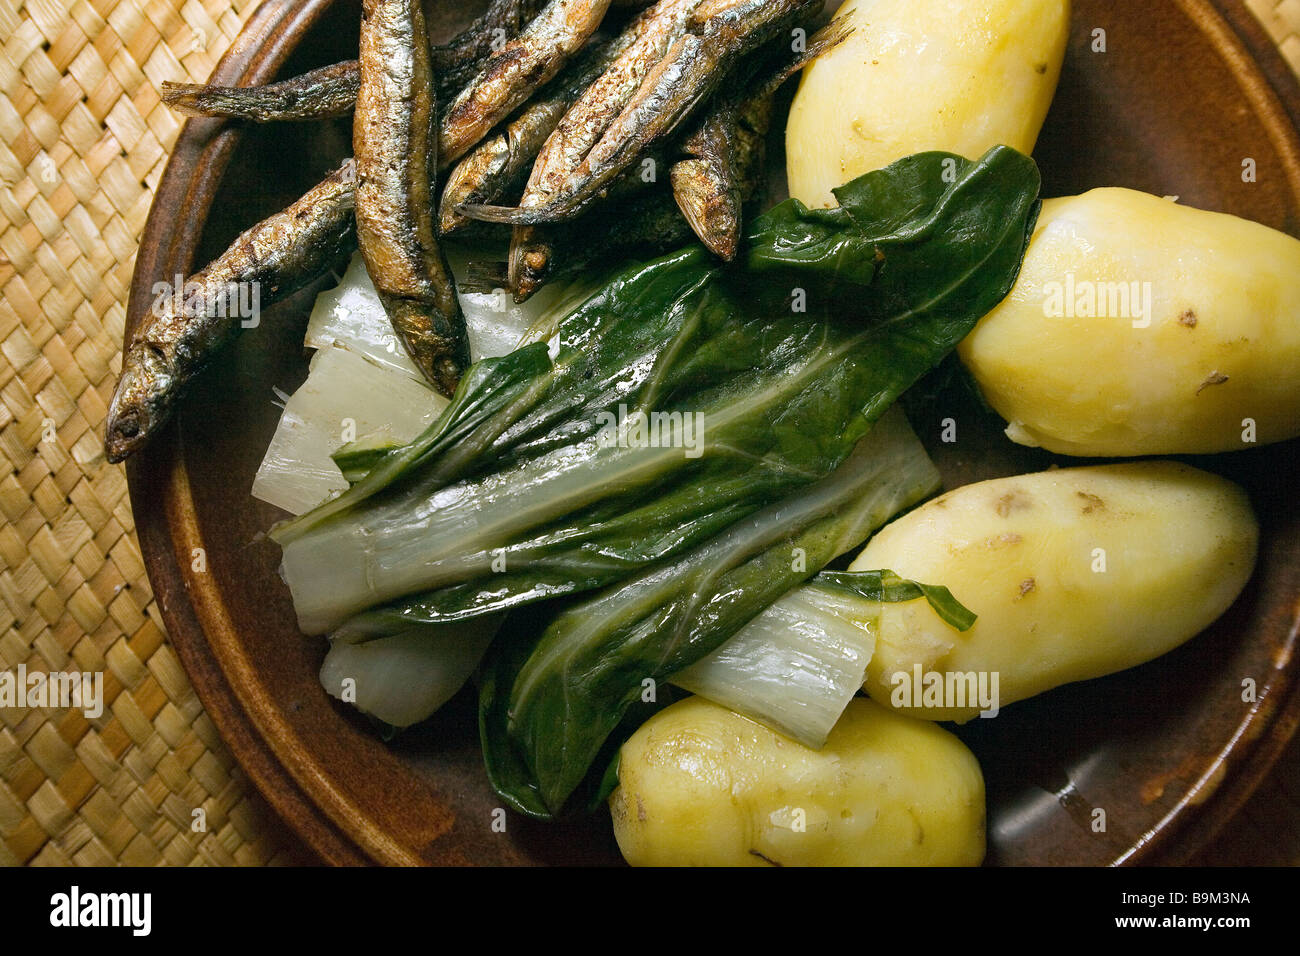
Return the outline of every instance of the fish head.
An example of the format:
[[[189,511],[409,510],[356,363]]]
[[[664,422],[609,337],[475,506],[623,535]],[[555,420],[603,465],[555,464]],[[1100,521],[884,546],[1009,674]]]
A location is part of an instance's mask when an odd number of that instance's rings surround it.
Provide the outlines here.
[[[533,227],[517,227],[511,243],[508,258],[508,280],[516,303],[523,303],[547,281],[551,270],[552,248],[543,231]]]
[[[150,440],[169,415],[172,398],[170,366],[161,351],[155,346],[145,343],[136,343],[128,352],[107,416],[105,434],[105,454],[110,463],[120,462],[135,452]]]

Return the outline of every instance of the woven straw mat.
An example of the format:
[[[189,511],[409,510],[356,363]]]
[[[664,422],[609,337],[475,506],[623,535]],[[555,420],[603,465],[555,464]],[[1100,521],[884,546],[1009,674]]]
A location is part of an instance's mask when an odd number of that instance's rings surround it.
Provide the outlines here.
[[[0,0],[0,456],[0,670],[104,672],[103,715],[89,720],[77,709],[0,708],[0,865],[291,864],[309,859],[244,778],[207,717],[164,633],[136,542],[123,469],[106,464],[101,451],[102,423],[118,371],[128,284],[152,196],[182,121],[160,103],[157,89],[163,80],[203,81],[256,6],[255,0]],[[1300,0],[1247,0],[1300,72]],[[1269,836],[1251,821],[1248,804],[1233,844],[1258,862]]]

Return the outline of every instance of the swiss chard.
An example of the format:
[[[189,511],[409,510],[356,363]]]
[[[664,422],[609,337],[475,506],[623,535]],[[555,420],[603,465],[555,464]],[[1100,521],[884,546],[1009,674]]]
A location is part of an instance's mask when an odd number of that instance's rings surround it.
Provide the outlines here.
[[[486,759],[496,788],[535,816],[558,811],[582,779],[626,711],[644,691],[712,652],[746,623],[831,560],[856,545],[895,514],[938,489],[939,475],[899,411],[883,418],[843,464],[828,477],[737,522],[712,539],[675,560],[661,563],[595,596],[569,606],[551,622],[529,654],[516,646],[498,658],[488,677],[488,699],[481,708]]]
[[[908,581],[887,570],[855,572],[824,571],[775,602],[707,656],[671,676],[672,683],[777,730],[810,747],[820,748],[855,694],[862,688],[867,667],[875,651],[881,604],[925,599],[942,618],[960,630],[967,630],[975,617],[944,588]]]
[[[753,222],[744,266],[725,270],[697,246],[624,271],[560,323],[553,359],[537,344],[470,373],[446,413],[413,445],[387,453],[351,490],[277,532],[301,627],[312,634],[351,626],[376,635],[411,622],[447,621],[609,585],[696,548],[743,519],[829,476],[901,392],[937,363],[1011,288],[1034,220],[1039,179],[1032,159],[999,146],[974,163],[941,152],[914,156],[841,187],[836,210],[809,210],[791,200]],[[660,441],[626,440],[628,432],[607,427],[614,413],[665,417]],[[696,446],[692,450],[689,422],[697,423]]]

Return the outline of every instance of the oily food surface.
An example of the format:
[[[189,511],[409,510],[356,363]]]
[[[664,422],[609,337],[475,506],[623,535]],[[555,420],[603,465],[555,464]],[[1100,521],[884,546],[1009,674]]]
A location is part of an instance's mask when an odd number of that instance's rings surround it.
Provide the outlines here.
[[[259,87],[223,87],[210,85],[162,83],[162,98],[167,105],[189,115],[230,117],[261,122],[325,119],[345,115],[354,109],[360,84],[359,62],[353,60],[327,66],[281,82]]]
[[[611,0],[552,0],[526,29],[488,60],[483,70],[450,104],[440,133],[439,152],[444,165],[460,157],[529,96],[537,87],[552,78],[598,28]]]
[[[428,46],[420,0],[366,0],[361,35],[361,84],[354,123],[354,145],[358,178],[356,212],[358,241],[367,267],[403,343],[415,363],[444,394],[451,395],[469,359],[468,340],[449,267],[437,241],[433,223],[433,175],[437,165],[434,105]]]
[[[121,461],[152,438],[169,417],[180,390],[200,371],[214,350],[236,333],[241,320],[238,298],[248,289],[258,292],[259,307],[298,289],[339,261],[352,239],[356,167],[348,161],[294,204],[243,233],[224,254],[185,283],[185,287],[158,300],[128,349],[106,421],[106,454],[110,461]]]

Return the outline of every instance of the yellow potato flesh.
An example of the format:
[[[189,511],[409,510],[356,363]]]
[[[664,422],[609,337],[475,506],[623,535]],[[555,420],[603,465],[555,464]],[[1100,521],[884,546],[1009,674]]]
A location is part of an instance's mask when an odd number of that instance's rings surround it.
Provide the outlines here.
[[[955,736],[931,723],[900,716],[862,698],[852,701],[820,752],[811,749],[702,698],[692,697],[668,707],[650,719],[621,747],[618,786],[609,799],[616,837],[624,857],[633,865],[757,866],[764,865],[979,865],[985,850],[983,778],[974,756]]]
[[[1065,0],[850,0],[839,14],[853,23],[853,33],[805,69],[789,115],[786,136],[789,193],[811,206],[834,206],[832,188],[919,151],[945,150],[974,160],[999,143],[1031,153],[1056,88],[1068,35],[1069,5]]]
[[[1133,190],[1104,187],[1076,197],[1046,200],[1014,290],[959,346],[959,353],[992,407],[1010,423],[1006,432],[1014,441],[1068,455],[1091,456],[1216,453],[1300,436],[1300,240],[1241,218],[1198,210]]]
[[[1164,653],[1203,630],[1231,604],[1252,573],[1259,531],[1245,493],[1225,479],[1174,462],[1142,462],[1055,470],[967,485],[939,497],[882,529],[853,563],[852,570],[888,568],[909,579],[945,586],[979,618],[966,633],[951,628],[922,600],[882,606],[876,649],[864,686],[873,699],[919,717],[964,721],[981,711],[968,697],[963,707],[955,697],[917,700],[915,678],[907,691],[895,673],[966,673],[996,675],[1000,707],[1069,682],[1090,679],[1140,664]]]

